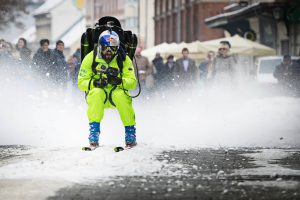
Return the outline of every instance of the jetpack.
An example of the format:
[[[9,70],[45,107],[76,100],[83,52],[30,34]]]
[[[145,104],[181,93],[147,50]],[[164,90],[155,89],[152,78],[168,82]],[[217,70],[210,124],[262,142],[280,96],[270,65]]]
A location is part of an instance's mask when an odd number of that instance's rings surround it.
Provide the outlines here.
[[[120,46],[119,51],[123,51],[119,54],[118,52],[118,56],[121,55],[123,61],[125,58],[124,53],[129,56],[132,61],[134,60],[134,56],[138,41],[137,38],[136,34],[135,34],[130,31],[129,30],[125,31],[122,29],[120,21],[114,17],[110,16],[106,16],[99,19],[94,28],[89,28],[82,34],[81,39],[81,62],[87,54],[94,50],[97,46],[99,37],[102,32],[108,30],[116,32],[118,34],[120,42]],[[141,91],[140,82],[138,76],[138,70],[136,66],[136,76],[138,81],[139,91],[137,95],[133,96],[130,96],[133,98],[138,97]],[[121,73],[123,67],[121,59],[117,59],[119,67],[121,67]],[[125,94],[128,94],[125,92],[124,90]]]
[[[81,41],[81,63],[83,59],[89,52],[93,51],[94,47],[97,45],[99,36],[103,31],[110,30],[114,31],[118,34],[120,41],[120,46],[131,59],[132,61],[134,56],[136,47],[137,47],[137,42],[138,42],[136,34],[135,34],[128,30],[124,31],[121,26],[120,21],[114,17],[110,16],[106,16],[99,19],[94,28],[89,28],[82,34]]]

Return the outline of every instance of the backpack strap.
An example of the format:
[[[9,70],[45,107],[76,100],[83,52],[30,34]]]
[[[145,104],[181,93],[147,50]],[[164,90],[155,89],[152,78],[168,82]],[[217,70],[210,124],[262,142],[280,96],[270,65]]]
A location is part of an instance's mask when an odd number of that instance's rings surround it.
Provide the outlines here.
[[[93,53],[93,59],[92,66],[92,70],[94,73],[95,75],[97,73],[96,68],[99,63],[95,61],[97,54],[97,46],[98,48],[97,44],[94,48]]]
[[[96,68],[99,63],[95,61],[97,53],[97,44],[94,48],[93,53],[92,69],[92,70],[94,73],[94,74],[91,78],[88,84],[88,90],[90,90],[91,84],[94,77],[96,73],[97,73]]]
[[[117,57],[117,64],[120,70],[121,75],[122,77],[123,64],[123,60],[124,62],[126,58],[126,54],[122,47],[121,46],[118,50]]]
[[[117,58],[116,61],[117,59],[117,64],[119,68],[121,76],[122,76],[123,65],[123,61],[121,57],[118,55],[117,54]]]

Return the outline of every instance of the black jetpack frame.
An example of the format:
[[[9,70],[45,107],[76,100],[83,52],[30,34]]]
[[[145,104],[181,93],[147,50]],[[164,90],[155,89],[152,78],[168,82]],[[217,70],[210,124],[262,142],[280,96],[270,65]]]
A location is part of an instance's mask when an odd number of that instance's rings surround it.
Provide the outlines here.
[[[130,31],[129,30],[125,31],[123,30],[119,21],[119,20],[114,17],[109,16],[105,16],[105,17],[100,18],[96,24],[95,23],[95,28],[89,28],[82,34],[81,41],[81,62],[85,56],[94,49],[95,45],[97,45],[98,41],[98,39],[101,33],[106,30],[110,30],[114,31],[118,34],[120,41],[120,46],[126,53],[131,59],[133,59],[137,45],[138,39],[137,41],[137,36]]]
[[[107,30],[114,31],[118,34],[120,42],[120,46],[119,51],[120,51],[124,51],[122,53],[118,52],[122,55],[122,59],[123,60],[117,63],[121,69],[121,76],[122,74],[123,63],[121,62],[125,60],[124,52],[129,56],[132,61],[134,60],[134,56],[138,41],[136,34],[133,33],[129,30],[125,31],[122,29],[120,21],[114,17],[110,16],[106,16],[99,19],[94,28],[89,28],[82,34],[81,39],[81,62],[87,54],[94,50],[97,46],[99,37],[102,32]],[[138,80],[139,90],[138,94],[134,96],[130,96],[134,98],[138,96],[139,96],[140,92],[141,92],[140,83],[138,77],[138,70],[136,66],[136,76]]]

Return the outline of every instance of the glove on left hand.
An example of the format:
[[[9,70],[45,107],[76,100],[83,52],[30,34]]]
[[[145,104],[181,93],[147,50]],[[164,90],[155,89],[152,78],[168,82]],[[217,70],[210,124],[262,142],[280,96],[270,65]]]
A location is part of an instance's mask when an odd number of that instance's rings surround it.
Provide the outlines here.
[[[109,76],[108,79],[108,83],[114,86],[120,85],[122,83],[122,79],[118,77],[113,76]]]

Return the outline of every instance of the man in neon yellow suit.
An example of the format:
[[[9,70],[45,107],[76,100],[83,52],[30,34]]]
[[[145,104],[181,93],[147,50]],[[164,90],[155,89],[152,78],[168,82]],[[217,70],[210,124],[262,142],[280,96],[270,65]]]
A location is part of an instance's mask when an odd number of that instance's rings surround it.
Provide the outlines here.
[[[126,146],[132,146],[136,145],[135,113],[132,104],[132,99],[127,90],[132,90],[136,88],[137,82],[133,65],[131,60],[120,46],[119,37],[116,32],[107,30],[100,34],[97,47],[85,57],[82,62],[78,77],[78,86],[80,90],[85,91],[87,95],[86,98],[88,107],[87,112],[90,127],[89,142],[91,147],[98,147],[99,145],[100,126],[104,113],[104,108],[117,108],[121,119],[125,128],[125,140]]]

